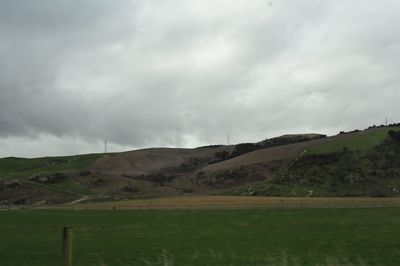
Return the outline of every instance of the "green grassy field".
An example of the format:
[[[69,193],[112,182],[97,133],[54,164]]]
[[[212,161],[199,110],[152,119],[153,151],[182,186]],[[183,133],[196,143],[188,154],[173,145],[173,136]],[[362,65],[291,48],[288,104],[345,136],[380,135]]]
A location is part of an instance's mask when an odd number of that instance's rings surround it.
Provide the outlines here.
[[[73,265],[220,265],[388,265],[400,265],[400,208],[360,208],[358,209],[305,209],[283,210],[182,210],[91,211],[57,210],[28,210],[0,211],[0,257],[1,265],[62,265],[61,250],[62,225],[73,225],[74,257]]]
[[[49,184],[43,184],[36,182],[31,182],[31,184],[37,185],[52,191],[64,191],[84,195],[92,194],[90,190],[82,186],[71,177],[71,174],[75,174],[81,170],[90,166],[96,160],[106,155],[102,154],[87,154],[85,155],[68,156],[58,157],[48,157],[28,159],[24,158],[9,157],[0,159],[0,181],[15,180],[15,179],[26,180],[31,176],[35,174],[39,174],[44,175],[48,174],[61,173],[65,174],[67,178],[61,182]]]
[[[28,177],[33,174],[42,173],[42,174],[58,172],[67,173],[73,171],[78,171],[84,169],[92,164],[95,160],[100,158],[104,156],[104,154],[88,154],[84,155],[69,156],[59,157],[51,157],[35,158],[31,159],[11,157],[5,158],[0,158],[0,179],[4,179],[23,178]]]
[[[356,135],[350,138],[316,145],[310,147],[304,155],[319,154],[329,153],[341,151],[346,147],[348,149],[353,151],[360,150],[360,151],[367,150],[382,143],[388,136],[388,131],[393,130],[400,130],[400,127],[393,127],[391,128],[383,128],[373,132]]]

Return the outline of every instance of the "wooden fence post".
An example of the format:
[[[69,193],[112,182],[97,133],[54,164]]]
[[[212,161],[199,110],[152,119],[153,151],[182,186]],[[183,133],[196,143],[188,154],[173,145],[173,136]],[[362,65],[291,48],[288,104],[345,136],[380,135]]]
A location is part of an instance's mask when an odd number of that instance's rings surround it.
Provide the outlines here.
[[[68,226],[65,226],[63,229],[63,252],[64,266],[72,266],[72,227]]]

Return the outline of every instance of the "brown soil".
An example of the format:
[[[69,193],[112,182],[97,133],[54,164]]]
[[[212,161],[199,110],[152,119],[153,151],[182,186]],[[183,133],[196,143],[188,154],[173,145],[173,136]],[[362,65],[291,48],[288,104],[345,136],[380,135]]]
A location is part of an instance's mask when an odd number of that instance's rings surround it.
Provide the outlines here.
[[[216,148],[179,149],[171,148],[158,148],[130,151],[117,154],[97,160],[89,170],[101,172],[104,174],[132,175],[153,174],[158,173],[163,170],[168,170],[175,167],[178,167],[189,160],[195,158],[206,160],[213,160],[216,152],[225,150],[230,152],[235,148],[232,146],[223,146]]]

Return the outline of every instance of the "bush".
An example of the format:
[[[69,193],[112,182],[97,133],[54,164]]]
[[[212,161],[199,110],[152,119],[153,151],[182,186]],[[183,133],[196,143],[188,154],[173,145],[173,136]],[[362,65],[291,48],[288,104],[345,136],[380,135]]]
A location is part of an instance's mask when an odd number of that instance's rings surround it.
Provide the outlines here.
[[[389,136],[393,139],[397,141],[400,141],[400,131],[396,131],[390,130],[388,133]]]
[[[224,151],[217,152],[213,155],[218,159],[224,160],[228,158],[229,158],[229,154],[228,152],[224,150]]]
[[[29,178],[30,180],[42,183],[58,183],[66,179],[67,177],[65,174],[56,172],[58,173],[56,173],[47,175],[35,174],[33,175]]]
[[[248,143],[243,143],[235,146],[235,150],[232,153],[230,157],[231,158],[247,153],[263,148],[262,146],[258,144]]]

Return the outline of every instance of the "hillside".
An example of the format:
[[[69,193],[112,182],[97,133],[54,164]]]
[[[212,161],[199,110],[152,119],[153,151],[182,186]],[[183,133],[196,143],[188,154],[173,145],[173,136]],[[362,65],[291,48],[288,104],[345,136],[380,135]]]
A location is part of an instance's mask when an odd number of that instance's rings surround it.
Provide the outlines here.
[[[400,129],[400,127],[372,127],[366,130],[339,134],[331,137],[318,134],[289,134],[255,143],[246,143],[228,146],[222,145],[207,146],[193,149],[155,148],[108,154],[94,154],[60,157],[49,157],[32,159],[16,158],[0,158],[0,205],[45,204],[64,203],[82,201],[105,201],[132,198],[140,198],[187,195],[226,194],[281,196],[397,196],[400,188],[400,173],[399,169],[400,145],[389,131]]]
[[[400,128],[384,128],[374,129],[348,134],[346,138],[337,138],[333,141],[328,141],[307,147],[300,155],[289,163],[268,182],[262,182],[235,192],[253,195],[321,196],[354,197],[358,196],[376,197],[399,196],[400,188],[400,143],[398,135]]]

